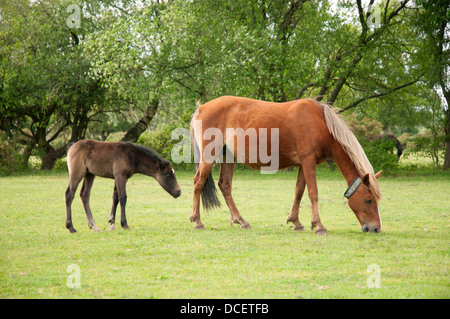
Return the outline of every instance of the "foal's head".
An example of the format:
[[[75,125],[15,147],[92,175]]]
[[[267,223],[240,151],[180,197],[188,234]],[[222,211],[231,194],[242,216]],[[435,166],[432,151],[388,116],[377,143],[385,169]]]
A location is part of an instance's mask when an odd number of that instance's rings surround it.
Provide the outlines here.
[[[366,174],[361,180],[359,186],[348,199],[348,204],[355,214],[361,226],[362,232],[372,232],[377,233],[381,232],[382,228],[378,205],[379,196],[371,183],[371,178],[369,174]],[[381,170],[377,174],[373,175],[377,180],[381,174]]]
[[[160,185],[171,195],[175,198],[179,197],[181,194],[181,190],[176,178],[174,169],[170,166],[167,160],[162,159],[157,162],[158,169],[154,176]]]

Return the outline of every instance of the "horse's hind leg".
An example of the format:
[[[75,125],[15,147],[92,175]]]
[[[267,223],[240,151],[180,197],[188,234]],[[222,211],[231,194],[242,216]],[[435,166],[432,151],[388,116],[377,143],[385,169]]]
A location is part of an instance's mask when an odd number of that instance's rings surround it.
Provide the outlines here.
[[[300,231],[304,231],[304,227],[300,222],[298,216],[299,215],[300,203],[305,189],[306,183],[304,175],[302,166],[299,166],[298,168],[296,184],[295,191],[293,206],[292,207],[289,215],[287,219],[287,223],[292,222],[294,225],[294,230]]]
[[[66,215],[66,227],[71,233],[75,233],[76,231],[77,230],[73,227],[72,218],[71,207],[74,197],[75,193],[80,182],[82,178],[83,177],[75,178],[71,176],[70,179],[69,184],[67,188],[65,193]]]
[[[252,228],[249,223],[244,220],[240,214],[236,206],[231,193],[232,189],[232,176],[233,178],[235,163],[229,163],[223,162],[225,163],[221,163],[220,170],[220,176],[218,184],[221,191],[223,195],[227,205],[230,211],[230,225],[236,224],[240,224],[241,228],[245,228],[250,229]]]
[[[117,206],[119,202],[118,195],[117,187],[115,183],[113,195],[113,201],[109,219],[108,221],[110,225],[110,229],[113,230],[115,230],[116,229],[115,224],[115,218]]]
[[[209,163],[202,161],[199,165],[198,169],[194,177],[194,189],[193,204],[193,208],[192,212],[190,216],[190,221],[195,223],[194,229],[205,229],[204,225],[201,221],[200,216],[200,199],[203,188],[208,177],[212,169],[214,163]]]
[[[80,192],[81,199],[83,204],[87,219],[89,228],[93,230],[94,231],[99,231],[99,230],[95,224],[90,207],[89,203],[90,197],[90,193],[92,188],[95,175],[89,173],[88,172],[84,178],[84,179],[81,191]]]

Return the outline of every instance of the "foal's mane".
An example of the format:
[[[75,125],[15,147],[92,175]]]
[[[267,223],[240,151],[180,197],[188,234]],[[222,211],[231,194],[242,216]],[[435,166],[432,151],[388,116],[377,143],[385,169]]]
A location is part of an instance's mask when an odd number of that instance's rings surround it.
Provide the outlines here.
[[[370,176],[370,188],[374,197],[378,202],[381,198],[381,190],[376,177],[375,176],[373,168],[360,144],[353,133],[351,129],[341,116],[336,111],[336,109],[332,108],[329,105],[322,103],[315,102],[321,105],[324,111],[325,121],[328,129],[333,137],[339,142],[350,159],[355,166],[358,174],[361,178],[367,174]]]
[[[165,164],[166,165],[170,163],[155,151],[152,149],[142,145],[128,142],[129,145],[141,151],[150,157],[157,162],[161,162]]]

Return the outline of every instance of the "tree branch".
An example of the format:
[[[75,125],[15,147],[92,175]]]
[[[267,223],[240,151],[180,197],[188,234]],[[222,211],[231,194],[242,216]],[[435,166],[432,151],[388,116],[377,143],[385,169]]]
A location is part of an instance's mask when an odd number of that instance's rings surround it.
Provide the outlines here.
[[[363,97],[350,104],[339,111],[338,113],[341,113],[346,111],[357,106],[359,104],[364,101],[388,95],[394,92],[414,84],[420,80],[424,74],[423,72],[418,78],[405,84],[392,88],[386,91],[381,93],[377,93],[369,96]]]
[[[302,98],[303,95],[308,88],[313,87],[317,84],[314,82],[310,82],[312,83],[308,83],[304,85],[304,86],[300,88],[295,99],[297,100],[298,99]]]
[[[68,123],[67,121],[66,121],[47,141],[48,141],[48,143],[52,142],[53,140],[57,138],[60,133],[67,127]]]

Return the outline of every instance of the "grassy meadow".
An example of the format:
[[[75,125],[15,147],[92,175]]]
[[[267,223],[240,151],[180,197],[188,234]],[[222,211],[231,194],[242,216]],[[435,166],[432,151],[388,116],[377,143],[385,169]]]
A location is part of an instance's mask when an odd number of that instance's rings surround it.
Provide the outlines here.
[[[356,218],[343,197],[346,185],[339,172],[319,170],[318,175],[320,214],[323,223],[328,229],[328,236],[320,237],[309,231],[311,215],[309,198],[304,195],[300,218],[307,231],[295,233],[285,221],[292,203],[296,172],[280,172],[274,175],[260,175],[258,171],[236,171],[233,187],[234,197],[242,215],[252,226],[254,230],[243,230],[229,225],[229,214],[221,194],[222,209],[201,213],[206,230],[197,232],[189,221],[192,198],[192,172],[176,172],[183,194],[179,199],[173,199],[153,179],[140,175],[134,176],[128,183],[127,217],[130,231],[120,229],[120,213],[116,218],[117,231],[110,231],[107,223],[113,188],[113,180],[96,178],[92,192],[91,206],[97,226],[103,231],[96,233],[89,230],[79,196],[73,202],[73,221],[78,233],[70,234],[65,228],[65,213],[64,194],[68,181],[67,172],[36,173],[31,175],[0,177],[0,298],[333,298],[450,298],[449,260],[450,173],[426,173],[421,176],[385,177],[379,180],[384,194],[380,206],[384,231],[380,234],[362,233]],[[76,274],[79,285],[73,285],[74,269],[80,269]],[[215,169],[214,173],[216,182],[219,174]]]

